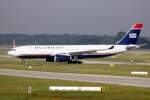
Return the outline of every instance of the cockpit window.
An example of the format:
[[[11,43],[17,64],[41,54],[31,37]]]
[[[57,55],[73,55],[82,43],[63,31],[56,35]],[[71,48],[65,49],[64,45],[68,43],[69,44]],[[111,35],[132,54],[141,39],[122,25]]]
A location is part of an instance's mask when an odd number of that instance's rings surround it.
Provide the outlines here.
[[[13,48],[12,50],[11,48],[11,51],[15,51],[17,50]]]

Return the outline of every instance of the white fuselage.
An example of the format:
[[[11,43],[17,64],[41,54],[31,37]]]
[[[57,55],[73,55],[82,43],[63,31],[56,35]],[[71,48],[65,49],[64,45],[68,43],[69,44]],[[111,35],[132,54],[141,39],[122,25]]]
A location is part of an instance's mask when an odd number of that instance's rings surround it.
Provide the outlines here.
[[[14,48],[7,53],[9,54],[16,57],[31,56],[37,55],[42,56],[42,55],[45,56],[54,56],[58,54],[69,54],[79,52],[81,54],[87,54],[87,53],[89,51],[94,51],[89,53],[88,54],[95,54],[99,55],[104,54],[102,55],[107,54],[116,54],[121,53],[126,51],[126,45],[115,45],[113,49],[108,49],[113,45],[30,45],[26,46],[19,46],[15,48]]]

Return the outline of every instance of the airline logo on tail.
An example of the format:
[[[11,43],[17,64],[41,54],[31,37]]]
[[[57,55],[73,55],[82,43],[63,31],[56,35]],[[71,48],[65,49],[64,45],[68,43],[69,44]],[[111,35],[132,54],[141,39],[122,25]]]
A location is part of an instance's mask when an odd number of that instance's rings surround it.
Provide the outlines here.
[[[143,26],[143,24],[134,24],[132,28],[130,29],[133,30],[141,30]],[[129,36],[129,38],[137,38],[137,34],[135,33],[130,33]]]
[[[137,38],[137,34],[135,33],[130,33],[129,36],[129,38]]]
[[[121,45],[135,44],[136,44],[139,37],[139,35],[141,31],[142,27],[143,29],[143,24],[141,23],[137,23],[132,26],[132,27],[125,35],[121,40],[116,43],[116,44]]]

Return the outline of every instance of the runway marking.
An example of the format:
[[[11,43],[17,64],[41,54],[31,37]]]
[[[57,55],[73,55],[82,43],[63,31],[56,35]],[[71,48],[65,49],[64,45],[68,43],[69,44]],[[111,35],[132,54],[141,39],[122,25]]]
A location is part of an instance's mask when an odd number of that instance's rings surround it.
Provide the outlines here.
[[[131,77],[123,76],[119,76],[103,75],[99,75],[83,74],[79,74],[67,73],[63,73],[47,72],[33,71],[17,70],[4,69],[0,69],[0,75],[13,76],[28,77],[35,78],[52,79],[66,80],[79,81],[91,82],[98,83],[105,83],[110,84],[125,85],[130,86],[145,87],[149,87],[150,89],[150,78]]]

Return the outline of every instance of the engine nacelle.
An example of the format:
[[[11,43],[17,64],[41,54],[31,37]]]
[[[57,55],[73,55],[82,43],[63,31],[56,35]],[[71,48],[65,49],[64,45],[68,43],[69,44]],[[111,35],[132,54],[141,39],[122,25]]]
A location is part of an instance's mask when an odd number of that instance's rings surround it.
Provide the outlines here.
[[[71,57],[68,55],[57,55],[53,58],[58,62],[66,62],[71,60]]]
[[[54,61],[59,62],[66,62],[71,61],[71,59],[70,55],[58,55],[54,56],[51,56],[47,58],[46,59],[47,62],[56,62]]]

